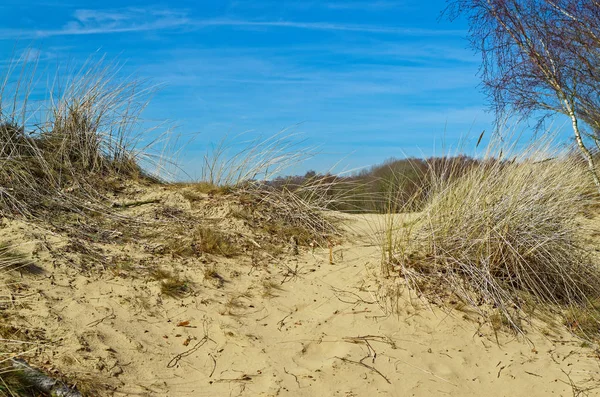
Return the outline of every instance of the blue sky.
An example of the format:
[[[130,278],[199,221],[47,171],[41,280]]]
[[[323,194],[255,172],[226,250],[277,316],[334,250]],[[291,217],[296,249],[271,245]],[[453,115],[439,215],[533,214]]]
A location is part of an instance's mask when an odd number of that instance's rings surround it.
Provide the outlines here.
[[[146,118],[173,120],[183,133],[199,132],[197,139],[188,147],[183,158],[186,170],[193,175],[198,174],[199,157],[209,143],[218,141],[224,134],[234,135],[248,130],[250,135],[269,135],[289,126],[304,134],[308,145],[320,147],[322,154],[301,167],[324,171],[341,159],[343,168],[367,166],[394,157],[440,152],[442,140],[450,146],[469,132],[476,136],[484,129],[490,129],[493,116],[486,112],[485,98],[478,87],[479,56],[468,48],[466,21],[451,22],[438,18],[446,3],[442,0],[419,1],[413,0],[253,0],[176,1],[150,3],[132,0],[115,1],[3,0],[0,4],[0,62],[6,61],[15,47],[33,47],[39,56],[41,65],[81,61],[93,54],[102,54],[125,63],[123,71],[164,85],[147,110]]]

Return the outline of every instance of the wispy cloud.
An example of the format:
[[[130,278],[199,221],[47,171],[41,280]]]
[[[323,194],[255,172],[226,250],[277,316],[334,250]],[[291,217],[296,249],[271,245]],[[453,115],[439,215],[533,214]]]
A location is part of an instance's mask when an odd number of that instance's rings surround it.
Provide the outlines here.
[[[84,9],[74,11],[72,19],[59,29],[0,29],[0,38],[7,39],[20,39],[39,38],[59,36],[70,36],[135,32],[180,28],[190,26],[192,21],[187,17],[185,12],[168,10],[132,8],[113,10],[92,10]]]
[[[299,10],[322,9],[349,10],[383,10],[403,7],[407,7],[406,1],[400,0],[339,0],[335,1],[331,0],[326,1],[322,0],[309,0],[287,1],[284,3],[280,0],[244,1],[237,1],[233,0],[229,5],[232,9],[272,9],[278,6],[283,8]]]
[[[208,26],[258,27],[269,27],[288,28],[312,30],[337,31],[342,31],[389,34],[411,36],[464,36],[467,32],[463,30],[445,30],[413,28],[386,26],[380,26],[361,24],[350,24],[319,22],[302,22],[281,20],[275,21],[255,21],[236,19],[216,19],[212,20],[198,21],[194,24],[199,27]]]
[[[41,34],[52,35],[77,35],[145,31],[184,27],[190,25],[191,21],[185,12],[172,10],[158,9],[129,8],[122,10],[107,11],[91,10],[77,10],[74,14],[74,20],[66,24],[61,30],[53,31],[40,32]]]
[[[355,24],[324,22],[307,22],[283,20],[258,20],[218,18],[214,19],[195,19],[182,10],[127,8],[126,9],[106,10],[81,9],[74,12],[71,19],[59,29],[0,29],[0,39],[30,39],[60,36],[76,36],[140,32],[162,30],[186,31],[211,27],[254,28],[262,28],[297,29],[319,31],[339,31],[363,33],[411,36],[461,36],[466,33],[462,30],[443,30],[361,24]]]
[[[238,103],[240,86],[244,87],[244,96],[254,95],[270,103],[277,103],[281,111],[289,101],[291,110],[300,102],[304,104],[311,103],[343,100],[357,101],[361,98],[411,98],[413,102],[420,101],[433,102],[454,101],[477,82],[475,76],[477,69],[475,64],[465,63],[449,68],[446,62],[434,57],[423,59],[419,65],[400,63],[389,57],[380,58],[378,63],[360,60],[352,62],[351,67],[339,64],[330,69],[320,68],[321,53],[294,52],[290,54],[284,53],[285,49],[208,49],[166,51],[157,53],[152,57],[157,61],[136,65],[158,81],[165,82],[168,86],[188,89],[208,95],[218,86],[216,95],[222,98],[228,96],[227,103]]]
[[[58,59],[58,54],[55,49],[51,48],[42,50],[34,47],[30,47],[23,50],[11,54],[8,58],[0,59],[0,66],[14,65],[19,64],[29,64],[33,65],[39,62],[49,61]]]
[[[333,9],[352,9],[365,10],[374,9],[379,10],[397,8],[405,6],[405,2],[399,1],[371,0],[373,1],[325,1],[317,3],[322,7]]]

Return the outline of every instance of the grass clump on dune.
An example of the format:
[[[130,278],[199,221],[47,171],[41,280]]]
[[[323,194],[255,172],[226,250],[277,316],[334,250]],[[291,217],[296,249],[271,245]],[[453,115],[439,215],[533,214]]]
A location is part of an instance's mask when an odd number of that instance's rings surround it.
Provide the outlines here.
[[[304,141],[295,139],[300,135],[288,130],[284,130],[262,139],[261,137],[236,144],[229,142],[226,137],[215,147],[210,148],[204,158],[202,181],[188,187],[184,195],[192,202],[201,199],[199,193],[207,193],[212,196],[229,195],[235,198],[241,208],[231,213],[236,217],[245,221],[254,229],[266,232],[280,242],[287,243],[291,237],[297,239],[299,244],[307,246],[312,243],[323,244],[329,236],[339,235],[338,225],[330,210],[341,201],[340,194],[336,193],[336,189],[339,185],[339,178],[330,175],[309,178],[298,184],[288,181],[280,176],[282,172],[314,156],[313,149],[304,147]],[[200,251],[217,253],[223,252],[225,256],[232,256],[227,246],[219,247],[209,244]],[[210,235],[200,236],[202,240],[208,243],[213,239]]]
[[[226,257],[232,257],[237,255],[240,253],[240,249],[235,241],[227,235],[213,228],[207,227],[198,227],[194,234],[195,245],[200,253],[206,253],[225,256]]]
[[[518,314],[527,300],[541,306],[556,305],[572,313],[589,313],[593,303],[600,295],[600,270],[584,244],[581,215],[594,201],[592,181],[582,162],[574,155],[553,150],[551,140],[544,139],[514,155],[492,144],[484,160],[473,165],[459,177],[453,178],[454,171],[450,166],[443,172],[432,172],[433,178],[430,192],[422,212],[410,228],[405,228],[389,260],[392,267],[400,271],[417,285],[426,285],[447,287],[464,300],[474,306],[488,303],[516,329],[521,329]]]
[[[284,242],[288,242],[290,238],[295,238],[300,245],[307,246],[313,243],[325,246],[328,238],[340,235],[339,226],[339,221],[329,209],[332,202],[336,201],[337,197],[329,197],[329,192],[337,182],[334,178],[331,182],[324,177],[292,188],[285,186],[276,188],[263,183],[257,183],[247,186],[241,191],[245,200],[249,202],[249,208],[254,209],[249,216],[250,221],[257,227]]]
[[[154,134],[148,140],[148,130],[141,127],[140,115],[147,104],[146,97],[152,90],[136,80],[122,80],[117,77],[119,69],[102,61],[85,63],[79,71],[62,71],[55,77],[55,85],[38,87],[35,63],[19,58],[0,72],[0,211],[5,214],[36,215],[57,209],[74,210],[89,209],[91,201],[110,186],[110,181],[116,178],[133,179],[150,175],[147,170],[160,173],[162,159],[150,154],[153,145],[166,146],[164,135]],[[42,101],[33,99],[40,96],[46,98]]]

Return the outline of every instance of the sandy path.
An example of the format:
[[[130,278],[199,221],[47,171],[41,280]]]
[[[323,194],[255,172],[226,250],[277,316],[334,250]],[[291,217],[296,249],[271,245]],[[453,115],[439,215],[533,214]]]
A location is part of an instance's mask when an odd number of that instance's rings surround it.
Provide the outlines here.
[[[136,378],[141,385],[153,385],[169,396],[199,395],[298,396],[425,396],[440,395],[463,396],[571,396],[572,389],[563,370],[579,383],[599,371],[598,360],[589,350],[580,348],[580,342],[565,335],[556,342],[537,334],[528,342],[507,335],[501,336],[499,346],[491,334],[478,333],[478,323],[463,320],[464,312],[445,313],[438,309],[415,307],[402,299],[400,316],[390,316],[375,301],[376,286],[368,275],[378,267],[378,250],[367,237],[372,231],[360,220],[353,228],[358,234],[351,243],[336,250],[344,254],[338,265],[329,265],[327,251],[306,255],[278,267],[282,272],[285,265],[298,270],[298,275],[281,285],[282,291],[273,291],[277,296],[266,299],[253,294],[253,285],[249,286],[247,297],[239,298],[239,306],[224,315],[212,313],[210,309],[186,307],[177,312],[177,318],[209,319],[208,334],[210,339],[194,353],[184,358],[173,368],[165,368],[170,357],[163,349],[155,352],[154,365],[147,365],[148,373]],[[170,347],[171,354],[185,351],[184,346]],[[281,283],[282,274],[274,274],[272,280]],[[194,329],[195,337],[202,338],[203,330]],[[165,381],[164,388],[156,384]],[[159,326],[160,333],[168,332]]]
[[[393,315],[376,300],[378,286],[373,276],[379,265],[379,250],[366,236],[372,235],[371,228],[364,218],[355,218],[352,222],[353,237],[335,252],[337,264],[329,265],[327,250],[319,250],[259,268],[226,260],[218,266],[228,280],[222,288],[207,282],[198,268],[185,268],[180,270],[198,286],[195,294],[181,300],[161,298],[156,285],[137,279],[100,277],[95,279],[76,273],[67,274],[45,294],[45,307],[31,305],[30,323],[58,324],[50,334],[63,340],[62,347],[52,353],[55,361],[84,365],[87,372],[106,372],[117,387],[117,395],[169,396],[482,396],[574,396],[567,374],[581,388],[594,385],[588,379],[598,376],[600,361],[591,349],[581,347],[581,342],[567,334],[547,336],[531,331],[528,341],[506,334],[499,335],[498,344],[491,330],[463,317],[473,315],[460,311],[447,312],[410,300],[405,292],[398,300],[399,313]],[[600,388],[586,395],[600,395]]]

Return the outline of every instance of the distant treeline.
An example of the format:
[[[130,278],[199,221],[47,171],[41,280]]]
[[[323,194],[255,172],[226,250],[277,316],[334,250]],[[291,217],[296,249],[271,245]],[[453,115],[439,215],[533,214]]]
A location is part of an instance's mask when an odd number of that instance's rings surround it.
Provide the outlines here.
[[[445,179],[458,177],[475,164],[480,164],[482,160],[478,160],[467,156],[457,156],[453,157],[434,157],[426,159],[415,158],[401,159],[392,158],[379,165],[368,168],[349,176],[338,176],[330,174],[322,175],[318,174],[314,171],[310,171],[303,175],[280,177],[268,182],[270,186],[281,189],[286,188],[292,190],[305,189],[306,186],[322,186],[321,194],[326,194],[329,208],[346,212],[375,212],[418,211],[426,199],[431,187],[432,180],[440,180],[431,176],[436,175]]]

